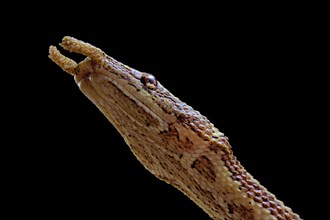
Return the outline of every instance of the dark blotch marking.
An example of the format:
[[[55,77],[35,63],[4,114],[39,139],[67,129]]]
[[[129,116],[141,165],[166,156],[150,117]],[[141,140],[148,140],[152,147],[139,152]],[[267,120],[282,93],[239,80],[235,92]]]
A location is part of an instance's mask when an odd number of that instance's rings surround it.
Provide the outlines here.
[[[168,168],[169,167],[161,162],[159,162],[159,163],[164,170],[167,170]]]
[[[188,150],[191,150],[193,147],[194,143],[187,137],[185,139],[184,145],[183,143],[182,147]],[[179,137],[178,138],[179,140]]]
[[[201,175],[207,179],[213,181],[211,182],[215,182],[216,176],[216,175],[214,171],[214,167],[212,163],[206,156],[203,155],[199,157],[192,163],[191,167],[197,170]]]
[[[243,205],[238,206],[234,204],[232,205],[234,210],[239,213],[241,214],[239,215],[247,219],[255,219],[254,217],[254,213],[252,208],[248,208],[243,206]]]
[[[234,212],[234,207],[232,205],[228,203],[228,212],[229,214],[233,214]]]

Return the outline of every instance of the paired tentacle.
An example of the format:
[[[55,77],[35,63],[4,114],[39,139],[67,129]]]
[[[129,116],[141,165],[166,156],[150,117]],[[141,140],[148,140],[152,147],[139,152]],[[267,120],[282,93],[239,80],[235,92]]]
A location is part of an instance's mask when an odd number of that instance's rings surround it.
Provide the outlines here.
[[[103,59],[106,56],[104,52],[98,48],[95,47],[88,43],[75,39],[76,38],[66,36],[62,39],[62,43],[60,43],[60,47],[61,46],[66,50],[87,56],[88,57],[95,61],[99,61]],[[49,58],[58,65],[66,72],[72,75],[76,75],[75,70],[76,66],[77,68],[77,63],[73,60],[61,54],[59,50],[54,46],[50,46],[49,51]]]

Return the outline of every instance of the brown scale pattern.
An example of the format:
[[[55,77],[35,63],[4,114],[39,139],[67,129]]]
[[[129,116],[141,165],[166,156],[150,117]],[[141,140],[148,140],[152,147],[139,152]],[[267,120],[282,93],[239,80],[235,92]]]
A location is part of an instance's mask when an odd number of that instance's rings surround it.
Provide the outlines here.
[[[235,210],[237,211],[235,212],[241,213],[241,216],[243,216],[247,219],[253,219],[254,217],[252,209],[248,209],[245,207],[241,205],[237,206],[239,205],[232,204],[232,209]]]
[[[95,90],[88,84],[80,88],[86,95],[91,98],[115,126],[125,139],[138,144],[130,144],[131,148],[143,165],[155,175],[180,189],[197,203],[214,219],[227,219],[226,212],[232,214],[238,210],[238,213],[243,213],[244,219],[252,219],[254,215],[252,207],[233,203],[227,200],[228,209],[214,202],[215,198],[213,194],[196,182],[196,178],[202,177],[215,185],[217,175],[214,171],[214,166],[207,156],[200,155],[196,158],[191,167],[183,167],[179,160],[185,156],[182,152],[182,143],[186,142],[185,150],[193,148],[195,143],[190,139],[189,135],[184,138],[180,139],[178,133],[169,127],[169,132],[160,128],[160,134],[150,127],[157,128],[158,122],[152,123],[149,111],[144,112],[131,102],[134,100],[113,88],[111,93],[107,94],[108,89],[100,92],[113,99],[108,102],[112,104],[114,99],[121,102],[104,106],[102,101],[104,96],[95,96]],[[178,123],[178,126],[191,130],[204,140],[205,144],[210,143],[208,150],[216,154],[220,155],[233,180],[239,182],[239,189],[249,197],[248,202],[253,200],[267,210],[278,219],[299,219],[298,215],[294,214],[279,201],[247,173],[233,155],[229,142],[205,117],[175,97],[160,85],[156,90],[145,90],[149,95],[141,97],[142,101],[152,99],[154,104],[159,106],[163,111],[165,119],[172,123]],[[138,91],[142,88],[141,83],[134,74],[129,74],[134,70],[108,56],[101,50],[89,44],[70,37],[65,37],[61,45],[67,50],[88,56],[85,61],[79,64],[59,53],[55,47],[50,47],[50,58],[70,74],[75,76],[77,82],[92,72],[103,70],[110,74],[114,74],[126,81]],[[140,120],[133,120],[116,106],[121,105],[122,109],[136,116]],[[77,65],[86,69],[82,74],[76,69]],[[192,168],[198,171],[194,175],[187,177]],[[168,141],[160,141],[159,134],[163,136]],[[138,126],[140,124],[145,124],[138,129],[127,124]],[[167,154],[162,150],[167,147]],[[102,81],[97,88],[104,84]],[[137,121],[141,123],[134,124]],[[147,133],[149,137],[145,138]]]
[[[212,133],[214,127],[212,123],[204,116],[200,112],[196,111],[190,106],[180,101],[166,90],[167,89],[163,88],[153,92],[151,94],[157,98],[155,100],[159,106],[166,112],[170,113],[174,113],[177,117],[179,122],[187,126],[200,135],[200,137],[204,138],[208,140],[212,137],[213,131]]]
[[[223,151],[222,159],[225,165],[232,175],[231,176],[232,179],[241,183],[240,190],[246,192],[247,196],[263,206],[265,209],[269,210],[271,214],[279,219],[287,220],[291,220],[299,219],[299,217],[286,207],[279,201],[275,198],[276,197],[267,191],[267,190],[254,180],[252,176],[248,173],[246,171],[240,163],[232,153],[229,154]]]
[[[203,155],[199,157],[192,163],[191,168],[196,169],[203,177],[207,179],[211,182],[215,182],[216,180],[216,175],[214,171],[214,168],[212,162],[205,156]]]

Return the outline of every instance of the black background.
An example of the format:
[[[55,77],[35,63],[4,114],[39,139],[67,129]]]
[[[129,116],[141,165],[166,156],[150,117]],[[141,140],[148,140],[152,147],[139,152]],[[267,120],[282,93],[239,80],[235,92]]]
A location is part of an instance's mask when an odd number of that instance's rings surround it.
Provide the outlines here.
[[[8,204],[15,204],[23,215],[47,218],[55,216],[86,217],[97,219],[101,216],[107,218],[124,219],[132,215],[138,219],[209,219],[205,213],[179,191],[154,177],[137,161],[119,134],[93,104],[80,92],[73,79],[47,58],[48,46],[58,44],[63,36],[69,35],[93,44],[121,62],[139,70],[152,73],[168,90],[204,115],[228,136],[235,154],[249,172],[281,200],[304,218],[312,220],[319,202],[311,203],[309,198],[323,193],[318,187],[322,177],[327,174],[318,170],[324,166],[321,159],[317,163],[318,152],[329,144],[321,140],[329,129],[324,129],[327,98],[327,89],[324,71],[317,69],[324,60],[315,49],[320,47],[321,30],[306,12],[296,14],[296,9],[284,10],[248,10],[244,7],[219,9],[197,5],[195,9],[156,6],[151,10],[137,10],[123,6],[108,8],[91,4],[83,9],[67,9],[63,6],[48,7],[33,18],[13,26],[7,37],[15,40],[14,59],[14,81],[10,98],[11,125],[6,129],[18,135],[11,139],[9,161],[6,166],[9,172],[10,197]],[[79,62],[84,57],[61,51]]]

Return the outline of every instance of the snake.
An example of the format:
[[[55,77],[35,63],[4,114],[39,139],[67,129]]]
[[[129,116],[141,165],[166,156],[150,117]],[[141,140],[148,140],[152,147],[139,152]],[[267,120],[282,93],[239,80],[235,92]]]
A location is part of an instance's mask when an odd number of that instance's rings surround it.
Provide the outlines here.
[[[287,207],[255,179],[245,169],[234,155],[228,138],[221,132],[204,116],[199,112],[180,100],[171,93],[151,74],[134,69],[116,60],[95,46],[70,36],[65,36],[60,44],[65,50],[87,56],[79,63],[65,56],[54,46],[49,46],[49,58],[58,65],[66,72],[73,76],[76,83],[82,92],[105,116],[121,135],[137,159],[150,172],[159,179],[175,187],[188,197],[207,213],[211,219],[220,220],[295,220],[301,219],[299,215],[293,212],[291,208]]]

